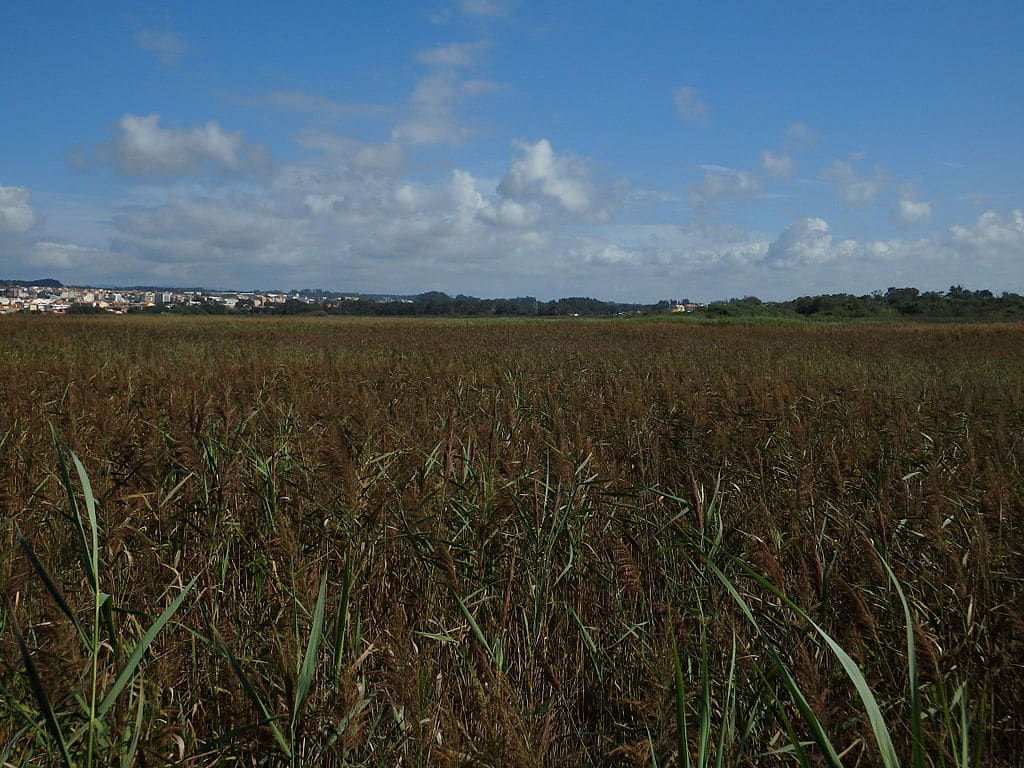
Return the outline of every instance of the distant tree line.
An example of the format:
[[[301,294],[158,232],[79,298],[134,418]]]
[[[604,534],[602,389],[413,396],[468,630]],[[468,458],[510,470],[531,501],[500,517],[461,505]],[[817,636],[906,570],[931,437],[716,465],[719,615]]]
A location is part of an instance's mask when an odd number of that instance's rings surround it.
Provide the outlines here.
[[[899,288],[891,287],[886,291],[857,296],[845,293],[804,296],[784,302],[762,302],[754,296],[709,304],[704,313],[714,316],[737,317],[797,317],[842,319],[900,317],[937,320],[946,319],[995,319],[1024,318],[1024,296],[1014,293],[1004,292],[998,295],[988,290],[971,291],[955,284],[946,292],[922,291],[912,287]]]
[[[249,299],[240,300],[233,308],[216,301],[135,309],[133,313],[166,313],[200,315],[322,315],[365,316],[518,317],[605,317],[669,313],[676,305],[691,303],[664,300],[651,304],[609,302],[587,297],[570,297],[547,301],[529,297],[483,299],[460,294],[454,297],[442,292],[430,292],[403,298],[362,297],[346,299],[310,291],[297,298],[258,307]],[[988,290],[971,290],[955,285],[945,292],[892,287],[885,291],[862,295],[842,293],[805,296],[785,301],[767,302],[751,296],[714,302],[686,314],[708,318],[873,319],[900,318],[930,320],[955,319],[1024,319],[1024,296],[1008,292],[996,294]],[[73,306],[71,312],[100,311],[89,307]]]
[[[63,284],[57,280],[49,278],[33,280],[0,279],[0,288],[37,287],[58,288],[62,288]]]
[[[153,307],[148,310],[186,314],[326,315],[359,316],[434,316],[455,317],[610,316],[668,310],[668,301],[650,305],[608,302],[586,297],[571,297],[548,301],[541,301],[532,297],[482,299],[461,294],[453,296],[440,292],[428,292],[404,299],[379,300],[362,298],[354,299],[325,299],[317,301],[290,298],[283,302],[256,307],[251,300],[240,300],[233,309],[214,301],[168,308]]]

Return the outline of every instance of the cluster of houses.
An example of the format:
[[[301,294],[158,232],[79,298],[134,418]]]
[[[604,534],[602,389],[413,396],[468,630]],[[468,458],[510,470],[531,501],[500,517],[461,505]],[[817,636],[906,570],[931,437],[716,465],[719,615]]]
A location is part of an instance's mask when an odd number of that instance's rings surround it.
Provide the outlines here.
[[[0,314],[24,313],[60,315],[77,312],[106,312],[117,314],[195,307],[207,312],[219,305],[226,309],[247,312],[271,309],[275,306],[298,302],[332,307],[344,302],[355,302],[379,304],[396,303],[410,304],[414,301],[408,297],[347,295],[308,289],[300,291],[275,292],[257,291],[243,292],[200,289],[186,290],[147,289],[143,288],[127,289],[63,286],[54,281],[49,284],[29,285],[0,283]],[[649,310],[687,313],[702,309],[705,305],[686,301],[663,301]],[[453,299],[444,294],[436,294],[445,304],[469,301],[472,306],[463,309],[463,314],[487,313],[476,306],[489,301],[460,296]],[[608,314],[603,304],[596,310],[589,310],[587,314]],[[638,307],[616,313],[621,315],[638,314]],[[417,298],[428,303],[431,294],[424,294]],[[437,314],[428,307],[424,313]],[[556,303],[574,301],[566,299]],[[555,314],[568,314],[562,310]]]
[[[282,304],[288,300],[300,298],[298,294],[241,292],[221,292],[202,290],[175,291],[125,290],[83,287],[17,286],[0,289],[0,314],[20,312],[34,312],[56,314],[66,314],[76,306],[93,308],[119,314],[135,310],[182,305],[198,306],[214,302],[233,309],[241,302],[248,302],[251,307],[258,308],[271,304]]]

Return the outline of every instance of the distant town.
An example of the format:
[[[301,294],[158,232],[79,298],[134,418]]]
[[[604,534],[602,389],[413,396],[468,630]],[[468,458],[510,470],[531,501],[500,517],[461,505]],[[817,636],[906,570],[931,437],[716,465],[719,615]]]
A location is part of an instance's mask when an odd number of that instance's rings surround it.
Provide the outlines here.
[[[311,289],[284,291],[242,291],[193,288],[66,286],[53,278],[30,281],[0,280],[0,315],[63,315],[118,314],[412,316],[473,317],[625,317],[645,315],[691,315],[711,321],[748,318],[772,320],[826,319],[871,319],[942,320],[967,319],[1024,320],[1024,297],[1017,293],[970,290],[956,284],[945,291],[923,291],[910,287],[889,289],[859,296],[845,293],[804,296],[784,301],[769,302],[750,296],[702,304],[688,299],[664,299],[652,304],[610,302],[587,297],[572,297],[543,301],[534,297],[484,298],[433,291],[412,295],[365,294]]]
[[[0,299],[0,313],[31,312],[62,314],[96,310],[117,314],[177,308],[206,309],[210,304],[237,311],[285,305],[289,300],[311,304],[320,303],[323,298],[310,291],[274,292],[244,292],[197,289],[166,289],[110,288],[65,286],[54,280],[42,280],[37,283],[7,284]],[[396,300],[383,297],[379,301]],[[352,296],[351,300],[362,300]]]
[[[485,299],[462,295],[454,296],[435,291],[409,296],[336,292],[313,289],[285,291],[236,291],[203,289],[174,289],[154,287],[117,288],[66,286],[53,278],[35,281],[0,281],[0,314],[35,313],[56,315],[77,314],[156,314],[163,313],[196,314],[304,314],[316,312],[346,315],[560,315],[582,316],[642,314],[649,312],[692,312],[705,306],[691,301],[662,301],[651,305],[610,302],[581,297],[542,301],[532,297]]]

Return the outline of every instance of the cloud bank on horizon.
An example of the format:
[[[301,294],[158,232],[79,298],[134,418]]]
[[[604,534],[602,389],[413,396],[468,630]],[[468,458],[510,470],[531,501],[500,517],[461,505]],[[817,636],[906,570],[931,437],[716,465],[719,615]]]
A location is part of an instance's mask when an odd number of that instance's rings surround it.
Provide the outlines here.
[[[3,37],[0,76],[13,115],[0,123],[0,277],[54,276],[68,283],[203,285],[214,287],[311,287],[397,293],[441,290],[479,295],[587,295],[627,301],[755,295],[768,299],[909,285],[938,290],[954,284],[1024,292],[1024,105],[1014,94],[1024,8],[1006,1],[931,10],[927,17],[879,3],[844,10],[812,4],[784,16],[751,1],[698,9],[643,3],[630,11],[590,9],[586,15],[523,0],[442,0],[392,8],[343,9],[318,4],[237,11],[187,1],[168,14],[156,8],[17,7]]]

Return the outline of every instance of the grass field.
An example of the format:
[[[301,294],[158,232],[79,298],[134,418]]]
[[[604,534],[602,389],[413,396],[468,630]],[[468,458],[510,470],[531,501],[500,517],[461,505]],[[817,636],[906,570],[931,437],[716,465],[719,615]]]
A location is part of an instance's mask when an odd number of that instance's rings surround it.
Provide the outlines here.
[[[623,321],[471,321],[13,317],[0,320],[0,765],[645,765],[796,765],[1011,766],[1024,754],[1024,363],[1024,325],[872,325],[840,327],[710,327]]]

